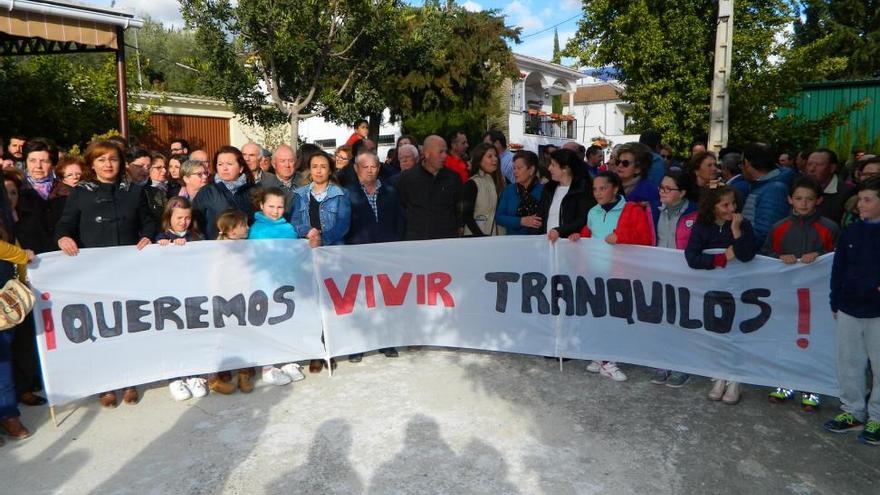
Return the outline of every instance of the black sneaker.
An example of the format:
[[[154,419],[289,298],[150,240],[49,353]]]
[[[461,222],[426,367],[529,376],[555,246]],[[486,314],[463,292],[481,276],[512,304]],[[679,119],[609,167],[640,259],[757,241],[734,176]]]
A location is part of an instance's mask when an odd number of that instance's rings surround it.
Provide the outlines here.
[[[831,420],[827,421],[824,425],[825,430],[836,433],[845,433],[850,431],[854,431],[862,429],[863,425],[860,421],[856,420],[852,414],[848,412],[844,412],[839,414]]]
[[[862,443],[870,445],[880,445],[880,421],[871,419],[865,424],[864,429],[857,439]]]
[[[388,348],[380,349],[380,353],[381,352],[388,358],[395,358],[399,356],[398,352],[395,348],[391,347],[393,348]]]

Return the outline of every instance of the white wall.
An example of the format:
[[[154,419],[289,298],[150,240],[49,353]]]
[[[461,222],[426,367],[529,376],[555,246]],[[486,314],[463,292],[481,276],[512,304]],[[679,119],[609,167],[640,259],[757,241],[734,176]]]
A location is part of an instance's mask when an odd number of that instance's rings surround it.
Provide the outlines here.
[[[353,129],[349,127],[338,125],[328,121],[321,117],[313,117],[300,122],[299,127],[300,138],[304,141],[309,143],[313,143],[318,140],[336,139],[336,147],[343,145],[353,133]],[[387,123],[380,126],[379,135],[385,135],[390,134],[395,136],[395,141],[401,134],[400,124],[388,124],[389,114],[387,109],[383,114],[383,121]],[[380,159],[384,161],[386,155],[388,150],[394,147],[394,144],[379,146],[377,150]],[[332,152],[334,148],[327,147],[325,151]]]

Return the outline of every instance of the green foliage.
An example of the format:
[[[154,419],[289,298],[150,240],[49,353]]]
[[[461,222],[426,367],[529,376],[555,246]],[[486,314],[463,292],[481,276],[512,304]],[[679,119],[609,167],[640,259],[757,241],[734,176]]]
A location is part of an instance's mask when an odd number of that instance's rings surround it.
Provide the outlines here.
[[[298,120],[325,110],[319,99],[333,94],[340,98],[346,96],[371,62],[371,47],[377,44],[382,34],[382,18],[397,5],[398,0],[242,0],[234,4],[229,0],[181,0],[181,9],[188,26],[195,30],[195,38],[201,57],[200,70],[209,93],[230,103],[235,111],[250,121],[268,125],[288,120],[291,125],[291,141],[296,142]]]
[[[195,40],[195,33],[191,30],[166,27],[161,23],[145,16],[144,26],[128,36],[126,54],[129,64],[136,64],[139,51],[142,81],[144,89],[151,90],[174,92],[197,95],[206,93],[207,89],[201,81],[198,73],[194,68],[199,57]],[[133,47],[136,35],[138,51]],[[136,85],[137,79],[132,79],[129,84]]]
[[[566,49],[568,55],[577,57],[582,64],[597,67],[611,66],[617,69],[625,89],[623,98],[633,103],[633,124],[626,131],[636,133],[648,128],[655,128],[664,134],[664,141],[680,152],[684,152],[692,140],[707,135],[715,40],[715,22],[706,22],[717,17],[717,2],[710,0],[677,0],[662,2],[643,0],[584,0],[584,13],[578,32]],[[820,78],[841,65],[842,59],[824,56],[819,41],[792,49],[784,29],[795,20],[795,12],[788,0],[739,0],[735,2],[732,68],[729,87],[730,97],[730,141],[736,143],[756,140],[789,145],[817,138],[821,130],[838,121],[841,115],[833,115],[824,120],[810,122],[799,116],[775,117],[777,110],[787,107],[803,82]]]
[[[93,135],[103,133],[118,126],[115,56],[105,54],[78,54],[74,55],[48,55],[18,58],[12,57],[0,59],[0,87],[4,88],[0,95],[0,135],[21,134],[31,137],[44,136],[55,140],[59,146],[67,147],[86,144]],[[149,117],[147,113],[135,112],[131,103],[129,109],[129,124],[132,135],[140,135],[149,129]]]
[[[410,115],[403,123],[403,133],[412,135],[419,142],[429,135],[436,134],[445,138],[459,130],[463,130],[468,136],[472,143],[483,135],[487,127],[484,113],[478,109],[454,109],[443,111],[432,111]]]
[[[561,64],[561,53],[558,34],[558,29],[554,28],[553,52],[551,62],[557,64]]]
[[[860,79],[880,77],[880,3],[876,0],[801,0],[801,16],[796,17],[794,25],[795,39],[795,46],[807,46],[818,41],[824,41],[823,55],[829,57],[843,57],[845,64],[825,76],[829,79]]]

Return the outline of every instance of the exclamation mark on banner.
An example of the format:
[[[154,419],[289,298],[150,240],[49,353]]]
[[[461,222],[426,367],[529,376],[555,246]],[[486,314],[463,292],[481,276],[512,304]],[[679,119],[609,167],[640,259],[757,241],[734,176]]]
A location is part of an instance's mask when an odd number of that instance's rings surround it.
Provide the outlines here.
[[[809,335],[810,331],[810,319],[811,315],[810,296],[810,288],[800,288],[797,290],[798,302],[798,335]],[[799,337],[796,342],[798,347],[805,349],[809,346],[809,340],[805,337]]]
[[[51,308],[47,307],[41,310],[44,328],[44,332],[47,350],[53,350],[56,348],[56,344],[54,324]],[[50,301],[50,293],[42,293],[41,298],[45,301]]]

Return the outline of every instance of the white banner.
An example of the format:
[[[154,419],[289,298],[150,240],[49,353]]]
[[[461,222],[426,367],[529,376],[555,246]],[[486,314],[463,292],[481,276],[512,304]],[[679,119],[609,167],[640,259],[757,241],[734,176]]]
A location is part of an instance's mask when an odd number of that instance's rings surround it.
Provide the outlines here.
[[[73,259],[56,253],[41,256],[30,277],[41,298],[34,310],[48,400],[57,405],[101,391],[177,377],[243,367],[351,354],[380,348],[410,345],[445,346],[552,356],[613,360],[771,386],[784,386],[836,396],[834,321],[828,308],[830,254],[809,265],[787,265],[761,256],[748,263],[731,262],[726,268],[708,271],[689,269],[681,251],[633,246],[613,246],[591,239],[550,244],[540,235],[326,247],[310,250],[304,240],[192,242],[183,247],[151,245],[139,253],[132,247],[86,249]],[[323,327],[327,351],[320,341]]]
[[[311,250],[305,241],[238,241],[194,242],[181,246],[152,245],[139,252],[133,247],[84,249],[74,258],[58,253],[42,254],[36,267],[28,271],[39,300],[34,309],[44,381],[49,401],[55,406],[99,392],[177,377],[297,360],[327,357],[322,342]]]

